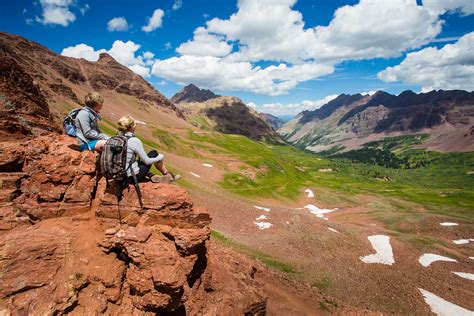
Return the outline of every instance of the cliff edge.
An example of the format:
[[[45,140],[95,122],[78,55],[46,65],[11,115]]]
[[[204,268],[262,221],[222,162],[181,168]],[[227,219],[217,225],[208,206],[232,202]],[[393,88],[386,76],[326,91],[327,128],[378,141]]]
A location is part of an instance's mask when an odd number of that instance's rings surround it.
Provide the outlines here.
[[[35,138],[0,142],[0,314],[111,314],[144,315],[157,313],[167,315],[204,315],[227,314],[264,315],[267,301],[254,276],[257,269],[245,258],[209,252],[210,216],[204,208],[195,207],[184,189],[174,185],[147,183],[141,184],[144,208],[140,209],[133,186],[124,192],[125,196],[120,205],[122,225],[118,222],[118,212],[115,196],[105,191],[105,179],[97,181],[95,163],[97,154],[76,151],[73,139],[62,135],[48,134]]]

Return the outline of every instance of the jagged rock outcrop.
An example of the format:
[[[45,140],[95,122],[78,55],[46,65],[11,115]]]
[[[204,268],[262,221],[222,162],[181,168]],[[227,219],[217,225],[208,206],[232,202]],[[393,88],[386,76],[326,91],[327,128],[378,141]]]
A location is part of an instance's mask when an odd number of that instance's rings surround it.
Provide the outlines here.
[[[457,90],[447,91],[440,90],[417,94],[410,91],[406,91],[397,96],[385,92],[379,91],[371,96],[358,94],[354,95],[341,95],[320,108],[312,111],[305,111],[299,114],[292,120],[279,129],[279,133],[286,140],[306,149],[317,151],[327,150],[335,146],[341,145],[348,149],[354,149],[367,142],[385,137],[419,133],[429,133],[432,137],[423,145],[433,150],[450,151],[474,151],[474,142],[472,137],[467,137],[469,129],[474,122],[474,92],[461,91]]]
[[[68,107],[78,107],[78,103],[82,100],[87,92],[96,91],[106,95],[106,103],[125,103],[142,107],[158,107],[163,111],[183,118],[181,111],[174,106],[167,98],[160,93],[148,82],[128,68],[122,65],[106,53],[102,53],[97,62],[91,62],[84,59],[71,58],[59,55],[43,46],[19,36],[0,32],[0,110],[2,114],[2,121],[8,123],[11,119],[3,119],[5,111],[14,115],[15,104],[21,101],[21,117],[27,122],[11,123],[7,124],[8,133],[20,131],[27,135],[31,128],[21,128],[27,123],[33,127],[37,124],[44,124],[44,129],[52,124],[53,119],[45,103],[57,104],[62,109],[66,103]],[[4,126],[0,130],[6,130]]]
[[[266,300],[254,277],[255,267],[249,262],[230,255],[217,257],[208,250],[211,218],[205,209],[194,206],[184,189],[174,185],[146,183],[141,184],[144,206],[140,209],[133,187],[124,191],[125,195],[120,205],[121,225],[115,196],[106,189],[104,178],[97,182],[95,166],[96,154],[76,151],[73,139],[53,134],[30,139],[5,141],[0,146],[0,314],[70,314],[85,315],[98,314],[149,315],[153,314],[200,315],[232,314],[261,315],[265,314]]]
[[[201,89],[193,84],[189,84],[177,93],[170,99],[172,103],[179,103],[188,102],[186,103],[193,102],[204,102],[211,99],[216,98],[221,96],[215,94],[210,90],[205,89]]]

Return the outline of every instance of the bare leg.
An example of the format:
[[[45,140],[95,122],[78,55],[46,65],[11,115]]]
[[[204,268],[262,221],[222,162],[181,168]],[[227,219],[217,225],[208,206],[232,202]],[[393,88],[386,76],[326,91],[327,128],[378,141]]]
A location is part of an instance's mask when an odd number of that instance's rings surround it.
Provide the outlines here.
[[[157,169],[164,175],[168,173],[168,171],[164,165],[163,161],[159,161],[154,164]]]
[[[106,142],[106,140],[98,140],[94,148],[92,149],[95,151],[100,152],[102,151],[104,146]]]

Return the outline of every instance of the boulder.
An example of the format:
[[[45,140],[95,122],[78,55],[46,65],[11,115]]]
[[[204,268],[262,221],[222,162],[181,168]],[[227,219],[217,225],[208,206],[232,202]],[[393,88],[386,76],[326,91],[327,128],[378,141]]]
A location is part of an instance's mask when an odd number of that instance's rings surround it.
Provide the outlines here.
[[[28,217],[35,221],[48,218],[75,215],[89,211],[95,186],[95,166],[97,155],[89,152],[80,152],[75,149],[75,139],[61,135],[55,135],[54,140],[49,136],[43,136],[32,139],[26,139],[22,142],[14,141],[1,143],[0,157],[3,162],[0,166],[0,170],[4,172],[0,176],[0,212],[4,207],[13,208],[20,214]]]

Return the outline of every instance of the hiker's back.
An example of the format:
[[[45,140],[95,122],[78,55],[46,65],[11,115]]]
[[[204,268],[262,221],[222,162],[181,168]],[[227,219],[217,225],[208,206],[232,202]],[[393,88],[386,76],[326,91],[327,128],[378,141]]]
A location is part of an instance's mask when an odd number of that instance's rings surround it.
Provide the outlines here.
[[[127,167],[128,137],[121,135],[116,135],[107,140],[104,146],[100,159],[100,166],[102,175],[108,180],[114,180],[118,182],[122,182],[126,180],[127,176],[127,170],[129,167],[128,165]]]

